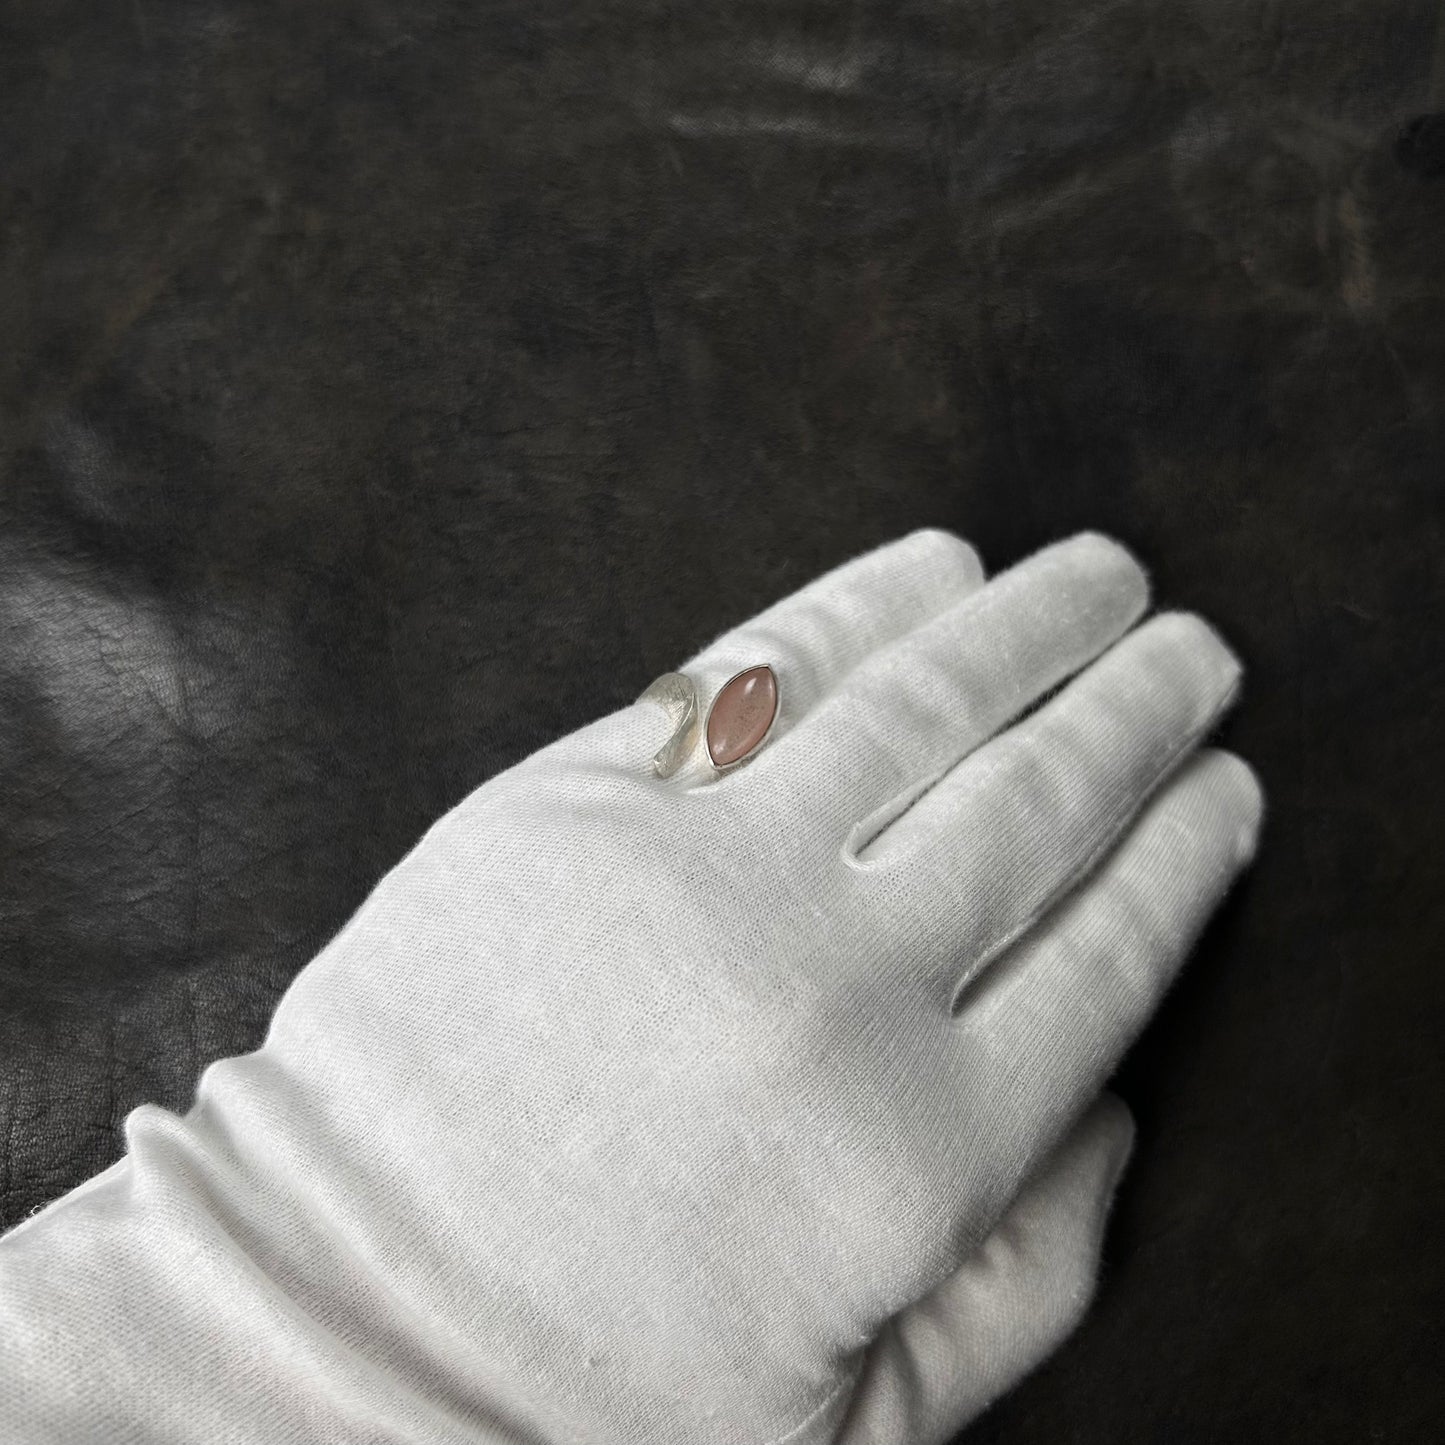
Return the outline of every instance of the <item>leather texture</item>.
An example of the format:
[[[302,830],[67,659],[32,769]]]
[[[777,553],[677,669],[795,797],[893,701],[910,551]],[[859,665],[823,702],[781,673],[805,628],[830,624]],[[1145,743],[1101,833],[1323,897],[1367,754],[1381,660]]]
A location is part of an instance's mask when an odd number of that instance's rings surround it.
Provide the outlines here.
[[[846,557],[921,524],[958,530],[994,569],[1081,527],[1114,533],[1152,566],[1157,600],[1209,616],[1245,659],[1247,690],[1224,740],[1257,768],[1271,803],[1260,858],[1116,1081],[1141,1127],[1109,1237],[1101,1297],[1079,1335],[969,1433],[978,1442],[1427,1441],[1439,1426],[1445,1111],[1445,900],[1438,854],[1445,606],[1445,26],[1438,3],[1293,2],[892,4],[442,3],[2,4],[0,28],[0,1228],[113,1161],[124,1114],[146,1100],[183,1110],[207,1061],[257,1046],[281,991],[435,817],[490,775],[636,693],[712,636]]]

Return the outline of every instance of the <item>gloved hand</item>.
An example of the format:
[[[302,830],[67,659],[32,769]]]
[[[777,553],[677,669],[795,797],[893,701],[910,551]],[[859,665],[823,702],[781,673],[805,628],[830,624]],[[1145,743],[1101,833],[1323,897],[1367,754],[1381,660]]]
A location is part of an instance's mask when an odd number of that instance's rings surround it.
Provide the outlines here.
[[[1047,549],[985,586],[975,554],[955,537],[927,530],[853,561],[726,635],[685,666],[704,698],[749,663],[771,662],[782,684],[782,710],[764,747],[733,771],[656,777],[650,762],[670,730],[661,708],[641,700],[545,748],[474,793],[436,823],[285,993],[260,1050],[210,1065],[184,1118],[149,1105],[130,1113],[124,1159],[0,1239],[0,1437],[12,1443],[473,1442],[681,1445],[917,1445],[944,1440],[1053,1347],[1088,1299],[1106,1204],[1130,1142],[1123,1106],[1093,1100],[1255,843],[1261,795],[1242,762],[1197,747],[1236,694],[1240,666],[1205,623],[1179,614],[1144,622],[1146,577],[1119,545],[1089,534]]]

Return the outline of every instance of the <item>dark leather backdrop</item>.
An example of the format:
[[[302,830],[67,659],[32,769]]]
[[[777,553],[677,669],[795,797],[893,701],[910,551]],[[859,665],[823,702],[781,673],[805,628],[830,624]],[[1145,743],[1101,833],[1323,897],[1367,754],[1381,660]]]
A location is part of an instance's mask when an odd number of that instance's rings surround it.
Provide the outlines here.
[[[847,556],[922,523],[956,528],[997,568],[1073,528],[1106,528],[1152,566],[1160,599],[1214,618],[1248,660],[1247,697],[1224,739],[1256,763],[1272,803],[1263,855],[1118,1079],[1140,1122],[1140,1145],[1110,1233],[1100,1302],[1079,1335],[968,1437],[992,1442],[1430,1441],[1440,1430],[1445,981],[1440,853],[1445,391],[1445,119],[1445,26],[1437,3],[859,0],[326,3],[5,1],[0,17],[0,1227],[115,1159],[122,1116],[146,1099],[183,1109],[206,1062],[256,1046],[285,984],[437,814],[502,767],[634,693],[714,633]]]

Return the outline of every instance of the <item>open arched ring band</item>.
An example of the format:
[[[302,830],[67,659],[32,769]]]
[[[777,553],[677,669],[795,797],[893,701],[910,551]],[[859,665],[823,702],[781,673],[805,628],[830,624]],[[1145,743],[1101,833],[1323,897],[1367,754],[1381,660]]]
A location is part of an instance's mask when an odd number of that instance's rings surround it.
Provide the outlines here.
[[[659,777],[672,777],[696,750],[700,736],[709,766],[719,773],[737,766],[756,751],[771,731],[781,707],[781,691],[777,674],[768,663],[752,665],[734,674],[716,691],[703,719],[694,681],[683,672],[662,674],[645,690],[640,699],[659,702],[673,723],[672,735],[654,757],[653,768]]]

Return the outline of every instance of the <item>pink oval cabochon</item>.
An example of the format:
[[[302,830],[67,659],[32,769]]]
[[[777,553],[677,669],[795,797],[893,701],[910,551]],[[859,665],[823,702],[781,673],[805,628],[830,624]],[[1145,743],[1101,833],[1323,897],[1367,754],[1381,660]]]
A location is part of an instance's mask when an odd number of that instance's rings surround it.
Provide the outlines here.
[[[724,767],[740,760],[755,748],[767,732],[776,712],[778,696],[777,680],[770,666],[764,664],[746,670],[729,681],[717,696],[708,717],[706,739],[709,754],[715,766]]]

